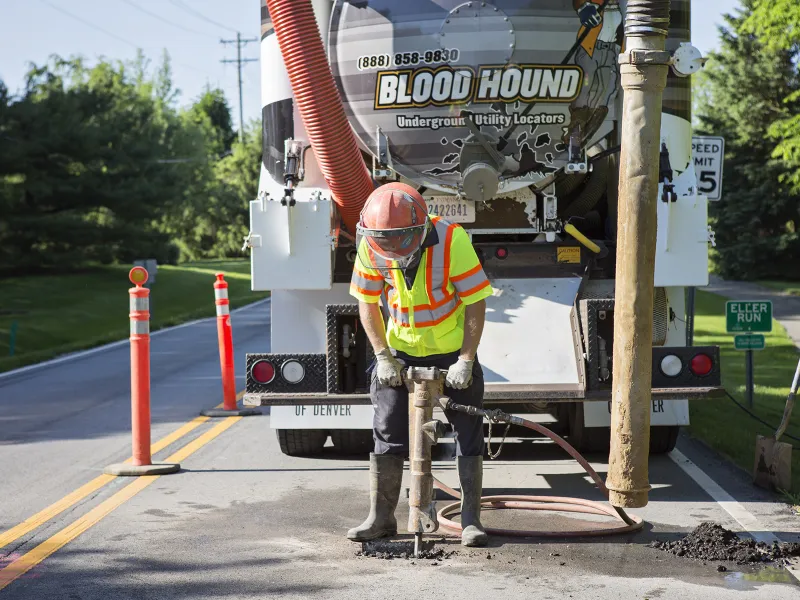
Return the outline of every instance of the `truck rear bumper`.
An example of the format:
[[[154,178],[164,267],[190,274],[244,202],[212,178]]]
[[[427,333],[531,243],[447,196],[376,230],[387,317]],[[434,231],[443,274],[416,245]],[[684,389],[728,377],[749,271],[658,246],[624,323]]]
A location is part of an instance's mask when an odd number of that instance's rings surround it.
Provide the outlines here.
[[[611,392],[585,392],[574,390],[543,389],[521,390],[511,392],[507,390],[492,390],[492,385],[487,383],[484,399],[487,403],[525,404],[534,401],[545,401],[551,403],[590,402],[607,402],[611,400]],[[316,393],[281,394],[246,393],[243,398],[243,404],[247,406],[344,405],[371,405],[369,394],[338,394]],[[713,400],[721,398],[724,394],[724,387],[695,387],[693,388],[655,388],[651,390],[653,400],[676,400],[680,399],[703,400]]]

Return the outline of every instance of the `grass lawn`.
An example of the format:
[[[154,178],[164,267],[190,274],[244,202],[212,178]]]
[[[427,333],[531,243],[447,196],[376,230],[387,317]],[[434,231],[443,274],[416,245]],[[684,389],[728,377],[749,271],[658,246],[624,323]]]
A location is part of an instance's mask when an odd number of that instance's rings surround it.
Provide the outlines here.
[[[756,434],[773,436],[774,430],[757,423],[727,398],[716,401],[694,401],[690,403],[691,421],[690,432],[749,472],[753,469]],[[772,333],[766,335],[766,350],[754,352],[754,374],[755,388],[753,412],[770,424],[779,425],[799,356],[797,350],[783,328],[774,320]],[[696,303],[695,345],[720,345],[722,365],[722,381],[725,389],[746,407],[745,376],[745,353],[733,348],[734,335],[726,333],[725,320],[725,297],[698,291]],[[792,469],[792,492],[800,494],[800,450],[793,452]],[[800,438],[800,409],[796,408],[787,433]],[[780,440],[800,448],[800,443],[784,437]]]
[[[12,278],[2,280],[2,302],[0,310],[0,372],[41,361],[62,354],[125,338],[129,335],[128,290],[131,286],[127,276],[131,266],[106,266],[61,276],[53,275]],[[197,318],[214,316],[215,312],[213,286],[215,272],[223,272],[229,284],[229,296],[233,308],[264,298],[268,293],[250,291],[250,260],[205,261],[174,266],[159,266],[151,294],[151,331]],[[10,331],[14,320],[18,323],[14,357],[9,356]]]
[[[763,286],[796,296],[800,296],[800,282],[769,281],[758,281],[757,283]]]

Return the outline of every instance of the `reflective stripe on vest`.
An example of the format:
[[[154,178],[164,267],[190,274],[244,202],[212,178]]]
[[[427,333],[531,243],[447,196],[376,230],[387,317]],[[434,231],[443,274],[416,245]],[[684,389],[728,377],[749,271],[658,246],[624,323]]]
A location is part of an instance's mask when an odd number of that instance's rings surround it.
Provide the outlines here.
[[[400,290],[406,290],[405,282],[398,269],[382,268],[374,253],[370,249],[370,259],[389,285],[393,288],[388,295],[388,311],[393,321],[401,327],[428,327],[437,325],[455,312],[461,303],[456,293],[448,293],[450,254],[453,232],[457,225],[449,223],[438,217],[431,217],[439,240],[438,244],[425,249],[423,256],[424,265],[425,290],[429,303],[414,306],[412,311],[406,306],[401,307],[399,300]],[[387,267],[392,265],[386,260]]]
[[[384,288],[384,277],[377,275],[373,275],[367,274],[359,270],[355,266],[351,282],[351,286],[354,286],[358,292],[368,296],[380,296]]]

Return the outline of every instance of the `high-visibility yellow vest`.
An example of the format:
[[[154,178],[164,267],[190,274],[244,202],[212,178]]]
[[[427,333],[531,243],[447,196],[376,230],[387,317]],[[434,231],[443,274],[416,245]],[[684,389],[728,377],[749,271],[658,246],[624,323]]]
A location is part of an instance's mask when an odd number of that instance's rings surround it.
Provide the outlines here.
[[[390,347],[412,356],[427,356],[458,351],[463,343],[465,305],[472,304],[492,295],[493,291],[466,231],[457,224],[448,222],[438,217],[431,217],[439,242],[423,251],[412,288],[408,289],[402,270],[391,267],[391,263],[381,263],[363,242],[359,248],[351,282],[350,294],[362,302],[372,303],[382,301],[390,317],[387,327],[387,342]]]

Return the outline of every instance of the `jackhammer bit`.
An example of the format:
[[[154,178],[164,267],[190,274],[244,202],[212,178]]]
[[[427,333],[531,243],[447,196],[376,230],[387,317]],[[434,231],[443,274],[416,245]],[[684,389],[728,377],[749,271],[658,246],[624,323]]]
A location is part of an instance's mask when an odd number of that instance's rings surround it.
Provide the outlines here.
[[[437,443],[443,428],[441,423],[433,420],[433,405],[442,395],[442,383],[444,372],[437,368],[408,367],[406,374],[407,381],[413,384],[413,393],[409,395],[409,437],[410,479],[408,531],[415,534],[414,555],[418,559],[422,544],[423,533],[431,534],[438,530],[439,525],[433,499],[433,484],[431,452],[431,446]]]

